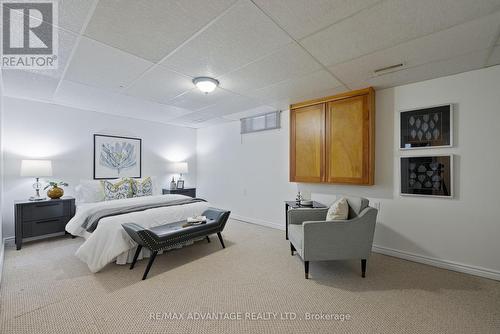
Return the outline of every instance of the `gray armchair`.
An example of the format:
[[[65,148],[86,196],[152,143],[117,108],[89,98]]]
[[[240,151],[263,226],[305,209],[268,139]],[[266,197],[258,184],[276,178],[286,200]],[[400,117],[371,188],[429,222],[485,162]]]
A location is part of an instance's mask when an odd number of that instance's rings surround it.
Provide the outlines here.
[[[353,197],[346,197],[349,205],[349,214],[347,220],[326,221],[328,208],[306,209],[296,209],[288,211],[288,231],[292,256],[296,250],[304,262],[305,276],[307,280],[309,271],[309,261],[343,260],[350,259],[361,259],[362,277],[365,277],[366,265],[372,246],[377,214],[377,210],[368,206],[369,201],[365,198]]]

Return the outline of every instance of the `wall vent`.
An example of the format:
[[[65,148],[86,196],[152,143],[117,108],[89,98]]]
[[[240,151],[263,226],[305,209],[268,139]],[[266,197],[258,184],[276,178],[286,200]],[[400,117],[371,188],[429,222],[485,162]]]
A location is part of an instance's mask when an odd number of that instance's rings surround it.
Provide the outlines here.
[[[280,117],[281,111],[268,112],[270,113],[261,114],[249,117],[243,118],[240,120],[241,124],[241,134],[243,134],[261,131],[268,130],[276,129],[280,128]]]

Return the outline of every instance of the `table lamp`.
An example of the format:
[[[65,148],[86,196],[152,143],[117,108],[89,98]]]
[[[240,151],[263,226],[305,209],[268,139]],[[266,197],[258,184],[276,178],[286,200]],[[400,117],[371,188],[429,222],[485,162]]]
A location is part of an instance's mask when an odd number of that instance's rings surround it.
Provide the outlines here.
[[[174,162],[170,164],[169,168],[169,172],[173,173],[178,174],[180,175],[178,181],[181,180],[182,182],[182,174],[184,173],[188,173],[188,163],[186,162]],[[174,179],[172,176],[171,189],[175,189],[177,187],[174,187],[175,183]]]
[[[36,182],[32,185],[36,192],[36,195],[29,198],[30,201],[39,201],[47,198],[40,196],[40,190],[42,185],[39,181],[39,177],[52,176],[52,162],[49,160],[22,160],[21,167],[21,171],[20,175],[23,176],[35,177]]]

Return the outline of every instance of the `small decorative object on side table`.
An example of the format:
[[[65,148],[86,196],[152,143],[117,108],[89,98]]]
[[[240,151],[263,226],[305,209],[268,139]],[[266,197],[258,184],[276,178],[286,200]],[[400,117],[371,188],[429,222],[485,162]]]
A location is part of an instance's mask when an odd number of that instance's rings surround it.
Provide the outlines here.
[[[15,201],[15,240],[17,250],[20,250],[23,242],[27,241],[36,240],[58,235],[63,235],[65,232],[65,227],[68,222],[75,214],[75,199],[71,197],[64,197],[60,199],[33,201]]]
[[[285,201],[285,214],[286,234],[286,240],[288,240],[288,210],[291,210],[301,208],[325,208],[327,207],[323,204],[315,201],[311,201],[311,205],[302,205],[296,201]],[[303,201],[302,198],[301,201]]]
[[[196,196],[196,188],[185,188],[183,189],[164,189],[162,190],[162,194],[177,194],[189,196],[195,198]]]
[[[175,190],[177,188],[176,181],[175,181],[173,176],[172,175],[172,179],[170,183],[170,190]]]
[[[64,194],[64,190],[62,188],[63,186],[66,187],[69,185],[65,182],[49,181],[47,186],[43,189],[46,190],[47,188],[51,188],[47,191],[47,196],[52,199],[57,199],[61,198]]]

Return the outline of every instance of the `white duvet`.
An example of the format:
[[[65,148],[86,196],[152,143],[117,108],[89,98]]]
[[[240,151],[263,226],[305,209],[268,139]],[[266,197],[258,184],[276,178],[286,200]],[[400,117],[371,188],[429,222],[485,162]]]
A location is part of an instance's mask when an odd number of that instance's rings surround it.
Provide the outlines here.
[[[86,263],[92,272],[97,272],[109,263],[115,261],[120,264],[125,264],[129,256],[129,250],[137,246],[120,225],[126,223],[135,223],[147,228],[186,219],[187,217],[199,215],[209,207],[208,203],[202,202],[150,209],[143,211],[102,218],[94,232],[88,233],[82,226],[86,217],[104,208],[114,208],[127,207],[132,204],[157,203],[162,203],[187,197],[180,195],[159,195],[91,203],[78,204],[75,215],[66,226],[66,231],[73,235],[80,236],[86,239],[75,254],[79,259]]]

